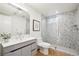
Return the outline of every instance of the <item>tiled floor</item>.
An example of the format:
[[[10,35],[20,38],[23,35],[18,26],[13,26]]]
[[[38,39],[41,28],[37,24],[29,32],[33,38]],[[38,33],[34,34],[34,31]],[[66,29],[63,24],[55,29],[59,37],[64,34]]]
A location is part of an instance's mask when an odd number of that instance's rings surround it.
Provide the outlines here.
[[[51,49],[49,49],[49,53],[48,56],[71,56],[71,55],[63,52]],[[34,55],[37,56],[46,56],[38,50],[36,54]]]

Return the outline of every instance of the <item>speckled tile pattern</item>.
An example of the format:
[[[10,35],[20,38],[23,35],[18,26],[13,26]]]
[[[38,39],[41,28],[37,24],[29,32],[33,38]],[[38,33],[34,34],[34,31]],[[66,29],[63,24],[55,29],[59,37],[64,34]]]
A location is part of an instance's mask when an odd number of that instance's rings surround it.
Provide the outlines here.
[[[59,45],[70,49],[74,49],[74,51],[77,47],[76,46],[76,40],[78,39],[75,38],[77,34],[76,35],[74,31],[73,33],[74,29],[73,27],[74,23],[74,13],[71,14],[70,12],[68,15],[68,13],[60,16],[63,16],[60,18],[58,24],[59,22],[58,26],[59,24],[58,28],[59,26],[59,38],[60,38],[58,42],[56,43]],[[74,36],[74,34],[75,34],[75,35]]]
[[[58,15],[54,18],[52,18],[52,20],[56,18],[58,18],[58,22],[57,25],[54,25],[54,23],[48,24],[47,22],[47,27],[48,25],[47,30],[47,35],[46,38],[48,39],[43,39],[43,40],[52,44],[53,46],[53,44],[56,45],[64,47],[70,49],[74,50],[78,50],[79,52],[79,31],[77,31],[76,32],[75,27],[72,27],[76,24],[75,13],[73,12],[69,12],[67,13],[66,13]],[[56,34],[55,31],[54,33],[55,29],[57,29],[57,28],[53,29],[53,26],[58,26],[58,29]],[[48,18],[48,20],[49,20],[49,19]],[[55,37],[55,35],[56,35],[56,36]]]

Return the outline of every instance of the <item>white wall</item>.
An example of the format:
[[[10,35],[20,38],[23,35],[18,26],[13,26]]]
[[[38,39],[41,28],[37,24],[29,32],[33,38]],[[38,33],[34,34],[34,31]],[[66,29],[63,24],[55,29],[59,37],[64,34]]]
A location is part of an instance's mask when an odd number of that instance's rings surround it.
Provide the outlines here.
[[[30,17],[30,35],[34,37],[39,38],[41,37],[41,25],[40,27],[40,31],[33,31],[33,19],[40,21],[40,25],[41,23],[41,14],[32,9],[31,7],[26,4],[25,6],[22,4],[17,4],[25,8],[27,9],[25,10],[29,10],[27,12],[29,13]]]
[[[40,38],[41,34],[41,25],[40,27],[40,31],[33,31],[33,19],[40,21],[41,24],[41,16],[39,14],[35,13],[32,12],[30,16],[30,35],[35,37]]]

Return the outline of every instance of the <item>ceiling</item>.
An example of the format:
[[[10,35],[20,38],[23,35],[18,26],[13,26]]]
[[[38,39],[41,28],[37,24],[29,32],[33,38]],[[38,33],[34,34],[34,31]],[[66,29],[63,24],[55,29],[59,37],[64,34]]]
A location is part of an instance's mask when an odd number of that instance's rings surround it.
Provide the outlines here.
[[[17,8],[19,7],[13,5],[9,3],[0,3],[0,14],[9,15],[10,16],[11,15],[15,15],[24,16],[29,17],[28,16],[28,13],[25,13],[21,8]],[[27,16],[26,16],[26,15],[27,15]]]
[[[77,3],[26,3],[27,6],[27,4],[34,9],[42,14],[47,17],[48,16],[49,16],[53,15],[57,13],[61,13],[66,11],[70,11],[76,8],[78,5]]]
[[[7,3],[0,3],[0,15],[1,13],[6,15],[10,15],[17,11],[18,11],[18,10]]]
[[[30,8],[35,10],[36,11],[40,13],[46,17],[50,16],[55,14],[64,12],[73,10],[79,5],[76,3],[24,3],[25,6],[29,6]],[[19,13],[17,14],[22,15],[24,13],[20,11],[22,10],[18,10],[18,8],[14,7],[11,5],[7,3],[0,3],[0,13],[1,13],[5,14],[3,13],[10,15],[15,13]]]

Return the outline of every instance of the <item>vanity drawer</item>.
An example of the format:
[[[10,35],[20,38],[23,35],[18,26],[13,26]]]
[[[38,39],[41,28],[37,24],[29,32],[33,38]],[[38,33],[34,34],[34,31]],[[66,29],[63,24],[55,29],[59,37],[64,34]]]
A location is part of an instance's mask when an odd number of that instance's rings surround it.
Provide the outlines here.
[[[32,44],[31,47],[32,50],[37,49],[37,43],[36,42]]]
[[[4,56],[21,56],[21,50],[18,50],[16,51],[4,54]]]
[[[20,48],[20,47],[32,45],[35,41],[36,40],[29,40],[31,41],[26,41],[15,45],[15,48]]]
[[[15,45],[11,45],[13,46],[10,46],[3,48],[3,54],[7,53],[15,49]]]

